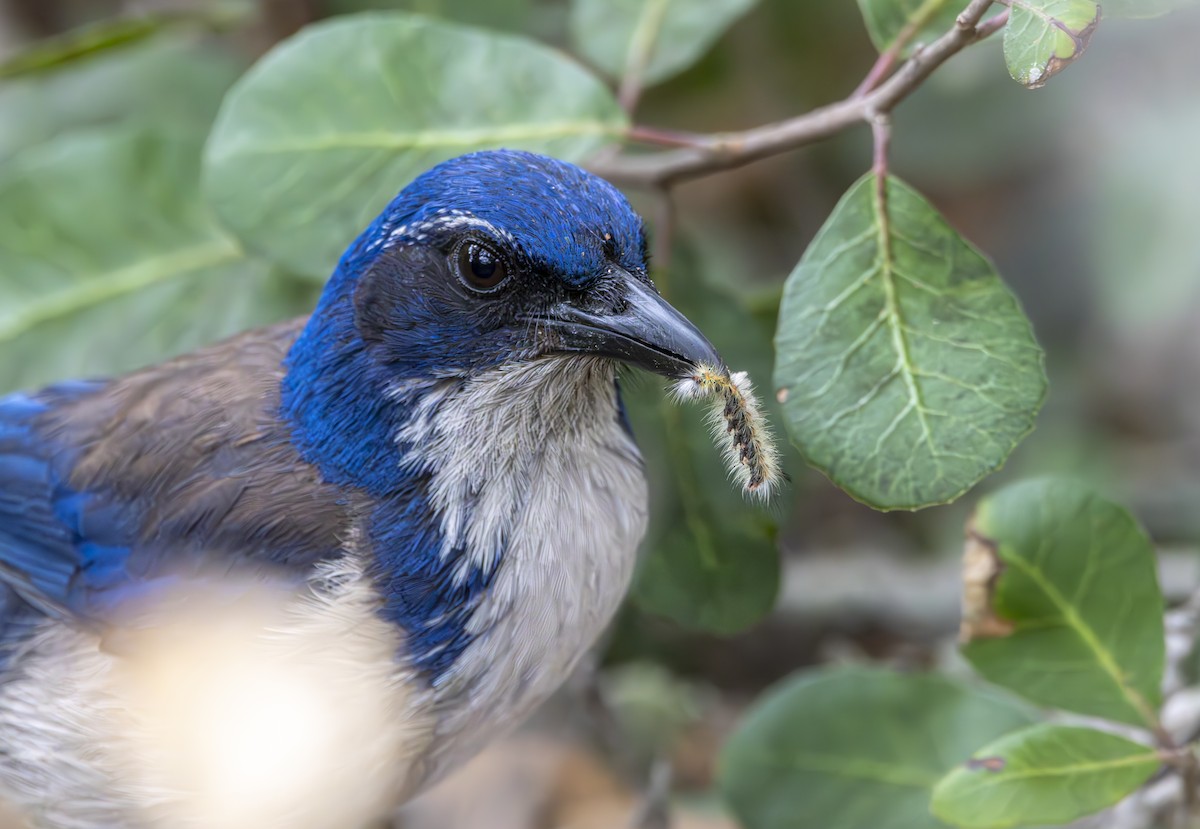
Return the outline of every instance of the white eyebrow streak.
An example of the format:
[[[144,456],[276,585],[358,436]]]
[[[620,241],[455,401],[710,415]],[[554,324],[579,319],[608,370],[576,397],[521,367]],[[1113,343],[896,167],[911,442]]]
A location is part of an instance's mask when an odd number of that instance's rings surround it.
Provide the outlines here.
[[[513,247],[518,243],[512,234],[488,221],[463,210],[442,208],[437,211],[433,218],[410,224],[405,224],[391,230],[382,244],[384,250],[399,244],[425,241],[431,232],[437,232],[470,229],[481,230],[492,237]]]

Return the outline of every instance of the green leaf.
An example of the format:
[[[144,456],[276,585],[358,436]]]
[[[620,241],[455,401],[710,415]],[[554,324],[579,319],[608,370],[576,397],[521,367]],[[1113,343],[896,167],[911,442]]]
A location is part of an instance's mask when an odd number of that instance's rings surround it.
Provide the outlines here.
[[[652,526],[643,549],[647,550],[635,583],[634,597],[640,609],[670,618],[683,625],[725,635],[738,632],[761,620],[773,607],[778,593],[780,569],[775,526],[769,515],[746,504],[744,496],[730,482],[719,450],[714,446],[708,422],[710,403],[680,404],[667,399],[659,383],[627,383],[623,390],[637,438],[645,456],[652,489]],[[745,309],[731,291],[708,282],[712,259],[705,250],[689,247],[677,251],[672,275],[689,279],[671,298],[674,304],[707,334],[731,367],[749,372],[752,380],[769,377],[771,347],[769,327]],[[768,419],[774,415],[770,402],[765,402]],[[665,290],[671,286],[660,277],[659,284]]]
[[[156,17],[136,17],[132,18],[118,18],[87,26],[52,39],[37,42],[31,47],[15,54],[0,62],[0,79],[7,79],[23,74],[42,71],[110,49],[121,47],[156,34],[162,29],[161,20]]]
[[[327,276],[343,250],[408,182],[433,164],[470,151],[506,145],[578,161],[622,133],[627,122],[606,88],[595,78],[557,52],[526,39],[496,34],[401,13],[342,16],[310,27],[275,48],[245,75],[225,100],[206,152],[206,192],[224,220],[254,249],[297,272]]]
[[[576,48],[587,60],[613,77],[622,77],[632,71],[648,84],[660,82],[687,69],[704,55],[723,32],[756,4],[757,0],[573,0],[571,6],[570,31]]]
[[[1004,53],[1009,72],[1014,79],[1031,89],[1043,87],[1050,77],[1061,71],[1070,63],[1083,54],[1101,17],[1101,6],[1094,0],[1012,0],[1011,15],[1004,34]]]
[[[780,564],[775,541],[770,527],[734,518],[736,513],[716,513],[699,506],[673,514],[675,525],[657,537],[638,574],[634,599],[643,610],[670,618],[684,626],[727,636],[742,631],[763,619],[773,607],[778,593]]]
[[[971,829],[1005,829],[1025,824],[1063,824],[1113,805],[1145,783],[1162,764],[1155,749],[1112,734],[1087,728],[1042,724],[1010,734],[977,751],[973,757],[940,781],[933,792],[932,809],[939,818],[956,826]]]
[[[71,377],[109,374],[166,357],[253,325],[289,316],[307,305],[312,289],[270,272],[266,265],[247,260],[237,243],[218,229],[198,196],[199,141],[120,129],[69,136],[21,155],[7,164],[0,180],[0,349],[21,359],[0,360],[0,392]]]
[[[120,122],[124,127],[139,124],[176,129],[201,135],[206,133],[224,94],[241,72],[240,62],[220,50],[180,37],[166,35],[88,56],[51,70],[28,75],[0,83],[0,159],[23,148],[40,144],[73,129]]]
[[[324,0],[321,5],[324,15],[347,14],[367,11],[394,10],[411,12],[468,24],[482,28],[528,33],[532,29],[539,28],[546,18],[560,16],[565,19],[566,9],[549,9],[543,3],[534,8],[534,0]]]
[[[217,5],[211,8],[177,12],[148,12],[136,16],[111,18],[88,24],[55,37],[40,41],[0,62],[0,80],[25,74],[44,71],[110,50],[120,48],[159,34],[169,28],[190,25],[198,25],[209,28],[221,28],[240,21],[247,10]]]
[[[934,675],[903,675],[877,669],[845,668],[800,674],[768,692],[751,709],[720,755],[718,777],[722,793],[746,829],[795,829],[802,826],[835,829],[933,829],[942,826],[928,811],[932,786],[976,748],[1033,721],[1028,710],[1008,700]]]
[[[857,499],[880,509],[911,509],[951,501],[1000,466],[1021,438],[1031,430],[1046,388],[1041,351],[1020,308],[989,262],[961,238],[921,196],[897,179],[889,178],[885,200],[874,176],[867,175],[844,196],[787,281],[776,336],[776,382],[792,439],[809,461]]]
[[[903,39],[905,45],[898,51],[901,56],[909,56],[916,44],[929,42],[948,31],[954,26],[957,16],[966,5],[962,0],[858,0],[867,29],[873,43],[881,53],[891,49],[899,38]]]
[[[994,623],[977,633],[968,625],[964,655],[983,676],[1038,703],[1142,726],[1155,725],[1164,663],[1163,599],[1157,581],[1156,560],[1150,540],[1126,510],[1071,481],[1037,480],[1011,486],[979,503],[973,522],[967,553],[973,553],[987,592],[968,593],[964,609],[968,619],[990,617]]]

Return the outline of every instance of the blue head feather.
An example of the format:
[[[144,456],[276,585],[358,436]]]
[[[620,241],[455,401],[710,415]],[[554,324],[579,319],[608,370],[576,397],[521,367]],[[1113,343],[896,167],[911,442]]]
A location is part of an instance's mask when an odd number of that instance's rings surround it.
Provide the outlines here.
[[[644,225],[622,194],[609,183],[569,163],[528,152],[503,150],[472,153],[441,163],[416,178],[391,203],[349,249],[330,285],[353,279],[384,246],[408,243],[436,243],[439,224],[445,223],[454,231],[454,217],[466,214],[511,235],[517,254],[525,259],[531,269],[552,275],[577,290],[586,287],[612,260],[633,271],[644,267]]]
[[[428,501],[428,471],[406,467],[395,437],[410,417],[425,383],[486,370],[511,360],[537,357],[528,324],[513,319],[501,303],[464,300],[450,269],[454,248],[467,234],[485,238],[503,250],[519,270],[525,303],[582,295],[614,264],[632,273],[645,271],[645,238],[642,222],[616,188],[575,166],[531,153],[503,150],[466,155],[435,166],[405,188],[343,255],[310,321],[288,355],[281,408],[302,457],[316,465],[330,482],[367,491],[377,505],[369,523],[374,579],[384,597],[384,617],[406,629],[410,659],[436,679],[446,671],[470,641],[465,627],[479,594],[487,589],[496,568],[478,569],[457,583],[452,575],[462,551],[444,551],[439,519]]]
[[[408,185],[345,252],[304,332],[289,354],[282,406],[305,456],[335,482],[360,486],[379,496],[398,486],[393,437],[408,415],[402,400],[387,394],[397,381],[452,376],[489,368],[529,354],[529,326],[515,324],[482,302],[478,308],[456,305],[447,289],[446,252],[467,232],[496,236],[522,268],[523,278],[547,296],[583,291],[613,263],[633,272],[645,271],[645,237],[642,222],[623,196],[607,182],[571,164],[525,152],[504,150],[473,153],[437,165]],[[375,341],[364,337],[364,316],[383,315]]]

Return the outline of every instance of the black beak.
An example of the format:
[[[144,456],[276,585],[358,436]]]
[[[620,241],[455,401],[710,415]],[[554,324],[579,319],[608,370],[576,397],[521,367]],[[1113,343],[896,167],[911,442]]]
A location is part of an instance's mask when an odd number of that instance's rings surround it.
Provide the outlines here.
[[[692,376],[700,365],[722,368],[724,363],[714,347],[692,323],[662,298],[648,282],[627,273],[623,280],[624,300],[620,310],[611,312],[591,312],[566,303],[551,311],[547,334],[551,337],[550,348],[552,352],[591,354],[616,359],[670,378],[679,379]]]

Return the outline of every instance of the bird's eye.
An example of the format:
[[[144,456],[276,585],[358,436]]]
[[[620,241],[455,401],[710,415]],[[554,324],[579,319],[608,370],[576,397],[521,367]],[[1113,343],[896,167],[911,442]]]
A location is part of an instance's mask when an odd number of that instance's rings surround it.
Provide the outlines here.
[[[504,257],[492,247],[476,241],[469,241],[459,246],[457,256],[459,273],[468,286],[478,290],[489,291],[499,286],[508,277],[508,268]]]

